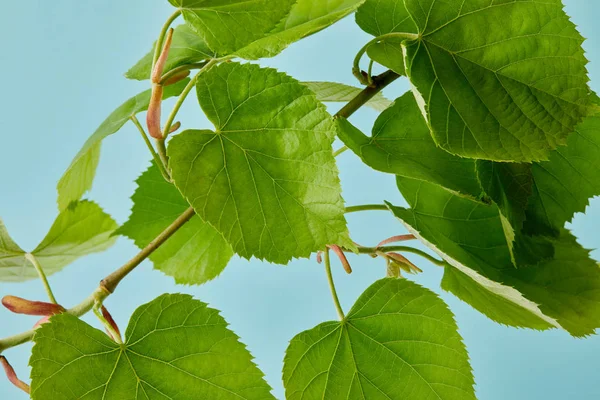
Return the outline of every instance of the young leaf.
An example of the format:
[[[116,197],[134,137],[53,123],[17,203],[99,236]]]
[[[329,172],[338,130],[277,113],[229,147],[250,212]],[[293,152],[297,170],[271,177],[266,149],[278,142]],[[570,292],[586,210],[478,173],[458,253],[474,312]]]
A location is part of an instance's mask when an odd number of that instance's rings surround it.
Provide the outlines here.
[[[174,294],[161,296],[136,310],[127,329],[125,345],[114,343],[104,332],[95,329],[73,316],[66,314],[56,316],[36,331],[31,359],[32,373],[31,395],[33,400],[88,398],[117,399],[159,398],[172,399],[238,399],[259,400],[274,399],[262,373],[252,361],[252,356],[216,310],[210,308],[204,303],[185,295]]]
[[[356,22],[364,31],[376,37],[392,33],[417,33],[417,28],[407,11],[403,0],[367,0],[358,10],[356,14]],[[402,45],[403,39],[390,37],[370,46],[366,53],[371,59],[401,75],[406,75]]]
[[[280,0],[276,1],[268,0],[213,0],[209,1],[187,0],[168,0],[172,5],[181,9],[184,19],[196,32],[208,46],[212,50],[219,55],[228,55],[263,37],[268,33],[274,30],[279,22],[289,13],[296,0]]]
[[[175,183],[202,219],[216,227],[232,245],[237,254],[247,258],[254,257],[284,264],[294,257],[305,257],[329,244],[337,244],[349,248],[354,248],[347,231],[338,173],[331,147],[335,134],[331,118],[310,90],[285,74],[248,64],[227,63],[213,68],[203,75],[198,84],[199,101],[207,116],[215,125],[217,131],[187,131],[173,138],[168,150]]]
[[[73,203],[59,214],[47,235],[31,254],[35,257],[42,267],[46,275],[50,275],[59,271],[76,260],[86,255],[106,250],[114,244],[116,240],[112,235],[117,226],[116,222],[95,203],[87,201]],[[33,279],[39,277],[34,267],[25,257],[26,252],[20,249],[9,236],[4,226],[0,220],[0,281],[18,282]]]
[[[348,102],[355,98],[362,90],[361,88],[333,82],[302,82],[303,85],[307,86],[310,90],[314,92],[320,102]],[[387,108],[393,103],[385,97],[380,91],[370,100],[364,105],[382,113]]]
[[[281,52],[291,44],[326,28],[355,11],[365,0],[297,0],[289,13],[277,27],[266,36],[251,43],[244,48],[236,52],[236,55],[242,58],[253,60],[265,57],[273,57]]]
[[[534,266],[514,266],[497,205],[488,205],[455,195],[433,184],[399,177],[397,185],[412,209],[406,209],[390,206],[395,215],[406,225],[408,229],[455,268],[466,274],[485,288],[526,310],[551,325],[563,328],[575,336],[591,335],[600,325],[600,268],[589,256],[589,252],[581,247],[568,231],[563,231],[558,239],[551,242],[555,249],[555,259],[543,261]]]
[[[463,400],[475,399],[473,378],[467,352],[459,333],[451,311],[437,295],[408,280],[387,278],[376,282],[362,294],[343,322],[328,322],[301,333],[292,340],[287,350],[284,363],[283,376],[287,400],[338,399],[389,399],[394,400],[417,399]]]
[[[584,212],[588,204],[588,199],[600,194],[600,113],[584,120],[569,138],[566,147],[561,147],[551,154],[549,161],[534,164],[532,168],[534,183],[534,189],[526,214],[525,231],[535,234],[558,235],[565,222],[570,221],[576,212]]]
[[[213,279],[219,275],[227,265],[233,254],[232,248],[222,235],[196,215],[195,217],[181,228],[164,244],[148,257],[153,261],[155,268],[174,278],[178,284],[201,284]],[[156,165],[152,165],[137,181],[138,187],[132,198],[134,204],[132,214],[127,222],[118,229],[116,233],[129,237],[141,248],[145,247],[187,209],[189,205],[173,185],[165,181]]]
[[[175,28],[166,64],[165,63],[164,74],[180,66],[203,61],[211,58],[216,55],[211,51],[206,44],[189,26],[185,25],[180,25]],[[142,80],[146,80],[150,78],[154,52],[154,45],[152,50],[147,54],[135,65],[125,73],[125,77],[129,79]]]
[[[148,90],[129,99],[111,114],[85,143],[57,184],[59,210],[63,210],[68,207],[71,202],[79,200],[92,186],[99,160],[102,139],[119,131],[132,116],[148,109],[152,91]],[[163,98],[167,98],[179,95],[190,80],[185,80],[165,88]]]
[[[453,191],[468,195],[476,198],[480,196],[482,191],[476,175],[474,160],[457,157],[438,148],[432,139],[428,128],[414,98],[411,93],[407,93],[401,97],[389,108],[381,114],[374,125],[372,137],[366,136],[345,119],[337,119],[338,133],[340,139],[368,165],[376,170],[422,180],[433,182]]]
[[[415,88],[415,93],[424,104],[424,109],[435,140],[444,149],[460,156],[500,161],[528,162],[547,159],[551,150],[564,143],[575,127],[591,110],[585,56],[581,46],[583,39],[565,13],[560,0],[540,2],[535,0],[492,2],[453,0],[405,0],[406,11],[417,26],[420,39],[403,42],[408,75]],[[394,11],[388,5],[388,14]]]

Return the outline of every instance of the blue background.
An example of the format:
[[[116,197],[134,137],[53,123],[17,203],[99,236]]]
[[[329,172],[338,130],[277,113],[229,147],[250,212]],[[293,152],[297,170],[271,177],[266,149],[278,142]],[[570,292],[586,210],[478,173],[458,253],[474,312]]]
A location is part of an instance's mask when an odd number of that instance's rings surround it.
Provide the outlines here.
[[[147,88],[147,83],[128,81],[121,75],[149,49],[165,19],[172,11],[167,1],[131,0],[81,1],[67,0],[31,0],[26,2],[4,1],[0,14],[0,119],[1,123],[0,166],[0,214],[14,239],[28,251],[42,239],[57,214],[55,184],[85,140],[115,107],[132,95]],[[298,260],[286,267],[234,259],[220,278],[201,287],[179,287],[146,262],[126,280],[106,303],[123,330],[133,309],[165,292],[187,292],[219,309],[254,354],[278,398],[283,398],[281,371],[283,355],[289,340],[297,333],[336,316],[322,268],[312,260]],[[415,280],[441,294],[455,313],[462,334],[469,349],[480,400],[521,399],[600,399],[600,337],[578,340],[559,330],[545,333],[505,328],[492,322],[438,288],[442,270],[419,259],[414,259],[426,271]],[[277,57],[261,63],[285,71],[300,80],[328,80],[356,84],[349,70],[356,51],[369,39],[349,18],[324,32],[296,44]],[[90,196],[122,224],[129,214],[135,178],[147,167],[149,156],[135,128],[129,123],[122,131],[105,141],[99,171]],[[134,255],[137,250],[131,242],[122,238],[110,251],[82,259],[49,279],[60,302],[69,307],[79,302],[95,288],[99,280]],[[379,174],[363,166],[350,151],[338,158],[347,204],[381,203],[384,199],[400,205],[404,204],[390,175]],[[600,90],[600,2],[588,0],[565,0],[567,10],[588,40],[585,44],[591,63],[589,67],[593,89]],[[366,256],[351,259],[355,272],[349,277],[336,265],[335,275],[343,306],[347,311],[363,290],[384,274],[384,262]],[[388,213],[374,212],[348,216],[354,241],[370,246],[389,236],[402,233],[402,228]],[[592,201],[587,216],[577,215],[572,227],[586,248],[599,248],[600,201]],[[36,318],[17,317],[2,309],[0,313],[0,338],[31,328]],[[0,284],[0,295],[11,294],[33,299],[44,299],[41,283],[34,281],[23,284]],[[194,99],[190,98],[180,115],[186,127],[207,128],[211,125],[201,114]],[[28,377],[27,362],[31,346],[25,345],[5,352],[23,379]],[[352,121],[368,132],[377,114],[362,109]],[[19,399],[25,397],[0,377],[0,399]],[[385,92],[392,99],[408,88],[403,81]]]

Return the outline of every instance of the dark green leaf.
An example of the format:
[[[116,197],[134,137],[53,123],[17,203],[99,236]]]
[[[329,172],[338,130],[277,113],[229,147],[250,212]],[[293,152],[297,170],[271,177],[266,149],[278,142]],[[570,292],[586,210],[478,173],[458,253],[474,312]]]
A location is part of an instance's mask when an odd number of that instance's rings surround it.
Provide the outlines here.
[[[119,131],[132,116],[147,110],[152,92],[148,90],[128,100],[118,108],[108,117],[85,143],[57,184],[58,196],[58,205],[60,210],[66,209],[72,201],[78,201],[92,186],[99,160],[102,139]],[[166,87],[163,98],[167,98],[179,95],[190,80],[184,80],[174,85]]]
[[[467,354],[452,314],[443,301],[438,296],[414,283],[403,279],[384,279],[375,283],[363,293],[343,322],[328,322],[301,333],[292,340],[286,353],[283,374],[287,400],[340,399],[364,400],[383,399],[396,400],[419,399],[462,400],[475,399],[473,378]]]
[[[37,259],[47,276],[56,273],[83,256],[106,250],[114,244],[116,240],[112,235],[117,227],[117,223],[95,203],[87,201],[73,203],[59,214],[46,236],[31,254]],[[26,254],[11,238],[0,220],[0,281],[19,282],[37,278],[38,274],[31,263],[25,258]]]
[[[208,47],[204,41],[187,25],[180,25],[175,28],[172,41],[167,61],[164,70],[164,74],[180,66],[203,61],[211,58],[215,55]],[[125,74],[127,79],[143,80],[150,79],[151,72],[154,53],[154,45],[152,50]]]
[[[329,244],[337,244],[349,248],[354,248],[347,231],[338,173],[332,151],[335,130],[330,116],[309,89],[288,76],[271,69],[262,69],[254,65],[230,63],[213,68],[203,75],[198,84],[198,92],[200,103],[209,119],[216,125],[216,131],[187,131],[175,137],[168,148],[175,183],[202,218],[217,228],[232,245],[237,254],[247,258],[252,256],[278,263],[287,263],[292,257],[305,257]]]
[[[233,254],[232,248],[222,235],[196,215],[175,233],[171,238],[150,256],[155,268],[170,276],[174,277],[177,283],[190,284],[201,284],[213,279],[219,275],[227,265]],[[143,248],[162,232],[190,206],[187,202],[173,185],[165,181],[157,167],[153,164],[137,181],[138,187],[132,198],[134,204],[130,218],[116,233],[132,238],[138,247]]]
[[[366,136],[345,119],[337,119],[339,137],[351,149],[369,166],[380,171],[436,183],[450,190],[478,198],[481,193],[481,188],[477,179],[474,161],[452,155],[438,148],[432,139],[429,130],[412,94],[408,93],[400,98],[378,118],[373,129],[372,138]]]
[[[127,329],[125,345],[119,345],[110,340],[106,334],[67,314],[58,315],[35,332],[35,344],[30,361],[32,368],[31,397],[36,400],[107,399],[131,400],[138,399],[237,399],[260,400],[274,399],[262,373],[253,362],[251,355],[216,310],[186,295],[164,295],[136,310]]]

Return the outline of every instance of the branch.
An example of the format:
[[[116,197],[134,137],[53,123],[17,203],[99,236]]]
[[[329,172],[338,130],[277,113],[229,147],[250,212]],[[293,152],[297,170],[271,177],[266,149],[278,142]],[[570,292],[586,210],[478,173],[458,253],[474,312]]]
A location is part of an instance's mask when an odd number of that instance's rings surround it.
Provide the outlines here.
[[[371,85],[367,87],[338,112],[334,117],[335,118],[343,117],[344,118],[348,118],[381,91],[400,77],[400,75],[390,70],[389,70],[379,75],[374,77],[373,76]]]
[[[120,282],[149,256],[155,251],[195,215],[194,209],[190,207],[168,227],[149,244],[127,263],[101,281],[99,286],[90,296],[74,307],[66,312],[77,317],[81,317],[92,309],[96,303],[102,303],[108,296],[114,292]],[[0,353],[8,349],[25,343],[31,341],[36,330],[34,329],[0,340]]]
[[[407,252],[415,254],[420,256],[426,259],[435,265],[443,267],[446,265],[445,261],[436,258],[421,250],[412,247],[406,246],[385,246],[381,247],[358,247],[358,254],[376,254],[379,252],[387,253],[390,252]]]

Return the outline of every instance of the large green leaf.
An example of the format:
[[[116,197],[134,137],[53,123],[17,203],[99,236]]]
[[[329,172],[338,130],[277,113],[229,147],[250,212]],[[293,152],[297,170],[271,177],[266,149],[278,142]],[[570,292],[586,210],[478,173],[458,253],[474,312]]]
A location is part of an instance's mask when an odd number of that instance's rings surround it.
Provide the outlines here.
[[[169,54],[164,69],[164,73],[168,72],[177,67],[202,61],[214,57],[214,52],[211,51],[206,44],[189,26],[185,24],[175,27]],[[145,80],[150,78],[154,53],[154,45],[152,50],[148,53],[135,65],[124,74],[128,79]]]
[[[419,39],[403,42],[407,71],[431,128],[435,140],[445,150],[466,157],[503,161],[527,162],[546,159],[552,150],[563,144],[574,128],[591,109],[586,67],[587,61],[581,46],[583,39],[565,13],[561,0],[538,1],[534,0],[509,1],[419,0],[405,0],[406,11],[417,26]],[[400,22],[404,17],[402,8],[395,2],[382,2],[378,15],[394,15],[394,20]]]
[[[435,294],[407,280],[387,278],[375,283],[362,294],[343,322],[328,322],[301,333],[292,340],[287,350],[284,365],[283,376],[287,400],[303,399],[402,400],[420,400],[424,399],[457,400],[475,399],[473,386],[474,382],[467,354],[452,314],[443,301]]]
[[[364,4],[359,8],[356,14],[356,23],[366,32],[377,37],[392,33],[417,33],[417,28],[407,11],[403,0],[366,0]],[[389,68],[402,75],[406,75],[402,46],[403,38],[388,37],[386,39],[372,45],[368,48],[367,53],[370,58],[380,64]]]
[[[331,118],[310,90],[288,76],[271,69],[262,69],[254,65],[220,64],[203,75],[198,84],[199,101],[207,116],[216,125],[216,131],[187,131],[173,138],[168,149],[175,183],[199,215],[218,229],[232,245],[236,252],[247,259],[252,256],[278,263],[287,263],[292,257],[305,257],[329,244],[337,244],[350,248],[354,247],[348,236],[338,174],[332,149],[335,132]]]
[[[494,294],[500,296],[537,317],[531,324],[537,324],[541,319],[554,326],[563,328],[575,336],[591,335],[600,325],[600,268],[589,256],[589,252],[581,247],[567,230],[563,230],[559,238],[551,242],[555,249],[555,257],[533,266],[514,266],[497,205],[487,205],[462,197],[457,196],[430,183],[398,177],[398,186],[412,209],[406,209],[390,206],[395,215],[416,235],[450,264]]]
[[[368,165],[376,170],[412,178],[433,182],[453,191],[469,195],[475,198],[479,197],[482,191],[476,174],[474,161],[449,154],[437,147],[431,137],[429,130],[413,96],[409,92],[401,97],[389,108],[381,114],[374,125],[372,137],[366,136],[345,119],[337,119],[339,137],[351,149]]]
[[[60,210],[64,210],[73,201],[79,200],[92,186],[99,160],[102,140],[119,131],[132,116],[147,110],[152,92],[149,90],[129,99],[111,114],[85,143],[57,184],[58,196],[58,205]],[[167,98],[179,95],[190,80],[185,80],[165,88],[163,98]]]
[[[361,93],[363,89],[348,85],[332,82],[302,82],[302,84],[306,86],[314,92],[320,102],[342,102],[346,103],[352,100]],[[393,103],[380,92],[379,91],[372,99],[365,103],[365,106],[370,107],[377,111],[384,111]]]
[[[324,29],[338,21],[356,10],[365,0],[297,0],[290,12],[273,31],[264,37],[253,42],[244,48],[236,52],[237,56],[247,59],[257,59],[265,57],[272,57],[278,54],[291,44]]]
[[[116,344],[104,333],[68,314],[57,315],[36,331],[31,359],[32,373],[31,395],[33,400],[112,399],[126,400],[145,399],[236,399],[261,400],[274,399],[262,373],[253,362],[251,355],[216,310],[186,295],[163,295],[135,311],[128,326],[125,345]]]
[[[565,223],[571,220],[575,213],[585,211],[589,199],[600,194],[600,114],[585,119],[578,127],[575,133],[569,137],[566,147],[561,147],[551,155],[549,161],[534,164],[532,168],[534,182],[533,191],[526,214],[525,231],[532,233],[539,233],[557,236]]]
[[[295,0],[198,0],[168,0],[172,5],[181,9],[184,18],[208,46],[212,50],[219,55],[229,55],[255,41],[260,39],[275,29],[280,21],[289,14]]]
[[[58,272],[76,260],[86,255],[106,250],[113,245],[116,240],[112,235],[117,227],[116,222],[95,203],[87,201],[73,203],[59,214],[45,238],[29,255],[35,257],[47,275]],[[23,251],[9,236],[4,225],[0,220],[0,281],[17,282],[37,278],[38,275],[34,267],[26,257],[27,252]]]
[[[177,283],[190,284],[202,284],[218,276],[227,265],[233,254],[232,248],[222,235],[196,215],[175,233],[171,238],[150,256],[155,268],[170,276],[174,277]],[[137,181],[138,187],[132,198],[134,205],[129,220],[117,230],[117,233],[132,238],[138,247],[143,248],[162,232],[190,206],[187,202],[173,185],[165,181],[157,167],[153,164]]]

